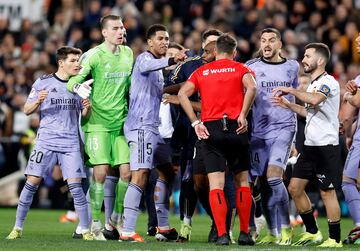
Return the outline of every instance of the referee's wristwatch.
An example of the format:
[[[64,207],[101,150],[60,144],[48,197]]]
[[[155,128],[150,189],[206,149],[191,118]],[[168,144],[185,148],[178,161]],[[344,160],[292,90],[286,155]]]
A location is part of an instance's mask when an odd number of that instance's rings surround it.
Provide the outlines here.
[[[194,129],[196,125],[202,124],[203,123],[199,120],[194,120],[196,121],[192,122],[191,126],[192,126]]]

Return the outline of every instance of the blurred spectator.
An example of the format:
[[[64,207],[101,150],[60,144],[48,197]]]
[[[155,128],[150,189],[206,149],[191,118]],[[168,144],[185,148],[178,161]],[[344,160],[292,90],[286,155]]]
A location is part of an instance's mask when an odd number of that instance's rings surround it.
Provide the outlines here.
[[[143,30],[147,30],[152,24],[159,23],[161,19],[161,17],[159,13],[155,10],[155,6],[153,1],[151,0],[147,0],[144,2],[143,11],[141,15],[141,21],[143,28]]]
[[[135,18],[138,18],[140,14],[138,10],[132,1],[126,0],[116,0],[116,2],[114,6],[112,8],[111,14],[117,15],[123,17],[127,16],[125,15],[130,15]]]
[[[85,22],[88,27],[94,27],[98,26],[101,16],[101,2],[98,0],[91,0],[89,3],[89,8],[87,13],[85,16]]]
[[[173,18],[173,10],[171,5],[169,4],[165,4],[162,9],[162,24],[168,27],[169,29],[170,27],[170,25]]]
[[[355,40],[359,33],[359,31],[355,22],[347,22],[345,26],[345,34],[341,36],[338,40],[340,47],[342,48],[340,57],[342,61],[346,64],[350,64],[352,62],[359,63],[360,57],[356,50],[357,45],[355,41]]]
[[[82,29],[79,27],[74,27],[70,32],[69,38],[67,42],[67,46],[75,47],[80,49],[83,51],[87,51],[90,47],[90,45],[87,39],[84,38],[84,34]]]
[[[296,26],[295,30],[297,33],[301,33],[306,34],[308,43],[309,42],[316,42],[316,32],[318,28],[321,25],[322,21],[322,17],[320,13],[321,12],[315,12],[311,13],[309,20],[301,23]]]

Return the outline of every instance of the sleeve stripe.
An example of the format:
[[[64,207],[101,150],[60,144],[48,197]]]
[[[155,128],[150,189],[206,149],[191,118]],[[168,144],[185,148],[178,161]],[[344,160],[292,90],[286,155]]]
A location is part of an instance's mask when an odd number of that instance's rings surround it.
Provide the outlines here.
[[[177,66],[174,72],[174,74],[171,78],[172,81],[175,81],[178,77],[179,72],[181,68],[182,64],[181,64]]]
[[[89,60],[90,60],[91,57],[100,51],[100,49],[96,47],[94,49],[89,51],[85,53],[81,56],[80,61],[81,64],[85,63]]]
[[[199,56],[195,56],[197,57],[192,57],[187,59],[176,67],[174,71],[174,74],[171,78],[172,81],[174,82],[178,77],[179,72],[182,66],[183,65],[188,62],[201,59],[201,57]]]

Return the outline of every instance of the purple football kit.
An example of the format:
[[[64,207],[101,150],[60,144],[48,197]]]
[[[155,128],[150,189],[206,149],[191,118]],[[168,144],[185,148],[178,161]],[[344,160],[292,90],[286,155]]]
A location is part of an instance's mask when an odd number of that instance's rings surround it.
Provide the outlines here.
[[[297,77],[299,66],[297,62],[293,60],[285,60],[279,63],[273,63],[267,62],[261,58],[256,58],[246,63],[249,68],[255,72],[257,85],[257,94],[252,109],[250,150],[252,167],[250,172],[252,177],[261,176],[266,174],[267,166],[272,165],[278,166],[285,169],[291,145],[293,141],[296,130],[296,115],[291,110],[275,106],[271,103],[272,91],[277,87],[290,87],[297,88],[298,84],[298,79]],[[295,102],[294,96],[290,95],[284,96],[291,102]]]
[[[82,155],[80,151],[79,130],[79,118],[82,107],[81,99],[78,95],[68,92],[66,88],[67,81],[60,80],[55,74],[51,74],[38,79],[33,85],[27,101],[31,103],[35,102],[38,98],[39,92],[43,90],[48,91],[48,95],[40,106],[40,124],[36,138],[36,145],[31,153],[25,173],[26,175],[30,175],[44,177],[48,174],[55,164],[59,164],[62,171],[64,180],[71,178],[87,178],[84,171]]]

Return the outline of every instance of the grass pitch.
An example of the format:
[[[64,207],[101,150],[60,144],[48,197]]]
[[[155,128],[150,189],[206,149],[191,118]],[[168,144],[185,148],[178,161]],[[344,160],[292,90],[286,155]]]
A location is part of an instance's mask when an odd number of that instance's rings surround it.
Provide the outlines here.
[[[248,247],[242,247],[235,244],[225,247],[221,247],[207,243],[207,236],[211,222],[209,218],[205,216],[195,216],[193,220],[193,228],[191,241],[187,243],[170,243],[158,242],[152,237],[146,237],[147,223],[147,214],[142,214],[138,220],[137,231],[146,238],[146,243],[121,243],[117,241],[91,241],[75,240],[70,237],[76,226],[74,223],[64,224],[58,222],[59,217],[65,211],[45,210],[30,210],[24,226],[24,230],[22,238],[17,240],[5,240],[5,238],[10,232],[13,226],[15,219],[15,209],[0,209],[0,250],[38,251],[65,250],[71,251],[84,250],[88,251],[95,250],[173,250],[185,251],[196,250],[278,250],[315,250],[315,247],[294,248],[292,247],[281,247],[273,245]],[[342,231],[342,239],[344,239],[349,231],[352,227],[352,221],[349,219],[343,219],[341,223]],[[325,219],[319,219],[318,222],[325,239],[328,237],[327,223]],[[178,229],[180,228],[180,222],[177,216],[171,216],[170,224]],[[353,250],[360,250],[360,246],[346,246],[342,249]],[[301,232],[301,227],[295,228],[295,241]],[[234,228],[234,233],[237,240],[238,234],[238,220]],[[263,230],[262,234],[266,233]]]

